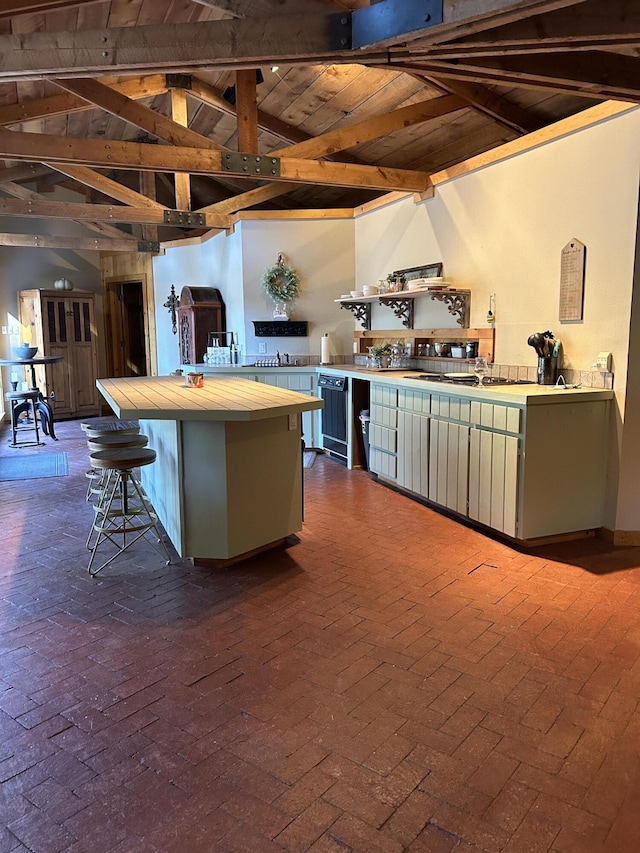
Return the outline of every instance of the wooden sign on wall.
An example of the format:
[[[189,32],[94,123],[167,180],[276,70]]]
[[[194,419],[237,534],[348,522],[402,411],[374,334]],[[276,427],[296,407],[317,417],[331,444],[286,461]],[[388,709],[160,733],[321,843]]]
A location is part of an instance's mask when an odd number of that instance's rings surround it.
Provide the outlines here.
[[[572,239],[562,250],[561,257],[561,270],[559,316],[559,321],[583,320],[584,281],[586,246],[576,239]]]

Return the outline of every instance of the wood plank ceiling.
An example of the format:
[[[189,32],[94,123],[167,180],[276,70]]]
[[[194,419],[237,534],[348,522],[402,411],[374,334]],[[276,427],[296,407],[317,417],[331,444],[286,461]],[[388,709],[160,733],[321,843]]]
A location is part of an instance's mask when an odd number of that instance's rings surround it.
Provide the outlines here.
[[[640,103],[640,4],[635,0],[401,0],[171,0],[5,0],[0,6],[0,199],[4,245],[71,245],[108,251],[157,250],[157,241],[229,227],[236,212],[251,208],[290,210],[354,207],[390,191],[422,192],[430,188],[429,175],[606,100]],[[88,229],[85,240],[40,235],[37,225],[50,218],[80,222]],[[15,229],[21,217],[31,219],[24,235]],[[261,157],[260,161],[229,156],[238,151]],[[58,186],[81,194],[60,197]]]

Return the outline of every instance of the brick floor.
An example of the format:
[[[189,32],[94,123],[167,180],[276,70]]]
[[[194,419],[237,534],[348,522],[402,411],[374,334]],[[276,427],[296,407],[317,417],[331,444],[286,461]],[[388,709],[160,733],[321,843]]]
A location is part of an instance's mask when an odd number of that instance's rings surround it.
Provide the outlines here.
[[[322,456],[305,473],[305,524],[297,544],[221,572],[195,568],[181,559],[166,567],[152,549],[139,545],[93,580],[87,573],[85,540],[93,514],[85,499],[85,438],[76,421],[58,424],[59,441],[40,448],[11,449],[3,432],[0,455],[33,455],[66,450],[70,465],[69,476],[0,484],[0,853],[31,850],[35,853],[186,853],[291,851],[385,853],[616,853],[640,848],[640,721],[640,549],[613,549],[595,540],[519,552],[382,487],[363,472],[350,472]]]

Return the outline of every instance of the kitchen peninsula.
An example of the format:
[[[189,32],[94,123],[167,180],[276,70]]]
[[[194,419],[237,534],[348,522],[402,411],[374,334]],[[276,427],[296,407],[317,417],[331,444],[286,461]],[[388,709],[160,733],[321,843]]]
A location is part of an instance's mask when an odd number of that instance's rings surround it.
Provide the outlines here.
[[[97,388],[118,417],[138,419],[151,447],[157,452],[157,462],[142,469],[142,482],[159,518],[180,557],[191,557],[196,565],[219,566],[235,562],[267,548],[279,545],[302,528],[302,488],[301,413],[323,407],[320,399],[281,388],[230,377],[205,377],[204,388],[187,387],[182,376],[98,379]]]

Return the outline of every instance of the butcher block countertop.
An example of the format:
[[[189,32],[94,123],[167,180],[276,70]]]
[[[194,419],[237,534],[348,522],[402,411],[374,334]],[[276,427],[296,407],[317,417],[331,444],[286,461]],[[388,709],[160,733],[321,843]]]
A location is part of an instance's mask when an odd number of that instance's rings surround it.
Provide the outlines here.
[[[244,379],[209,375],[204,377],[204,388],[187,387],[183,377],[131,377],[96,380],[98,389],[118,417],[123,418],[170,420],[245,421],[260,420],[322,408],[323,404],[321,399],[285,389]]]

